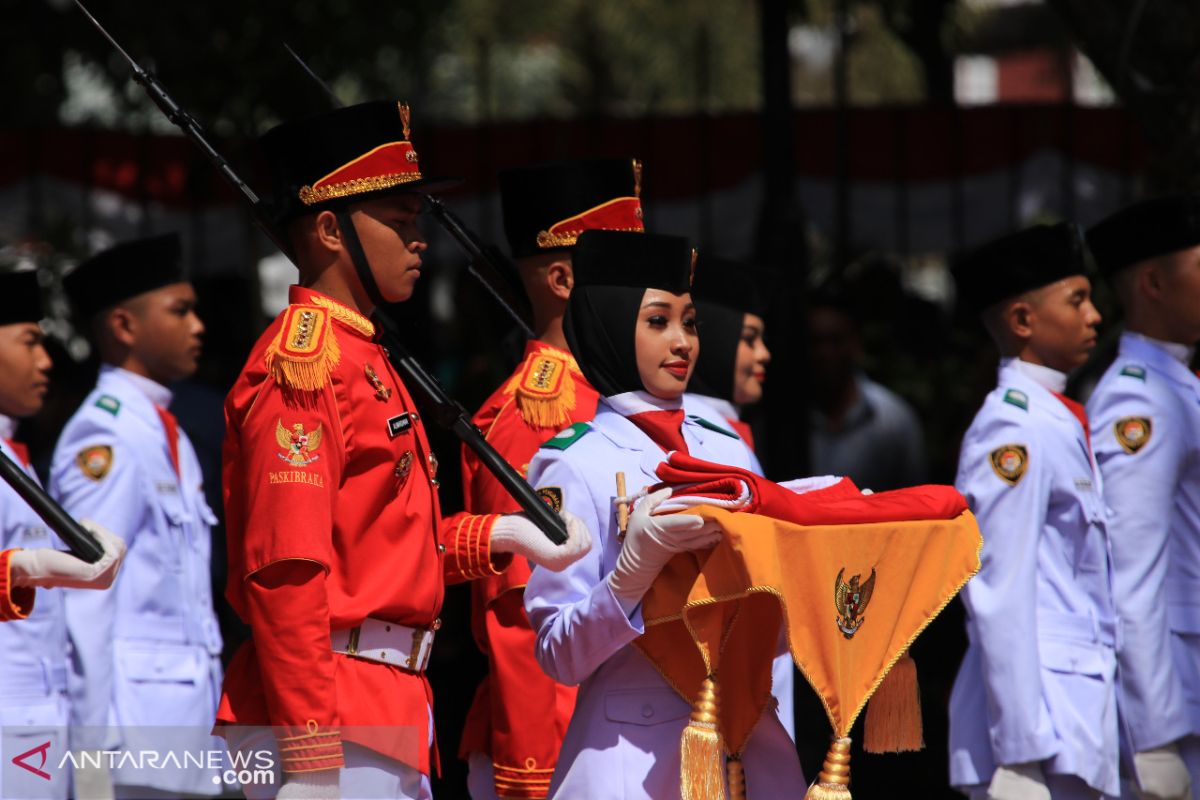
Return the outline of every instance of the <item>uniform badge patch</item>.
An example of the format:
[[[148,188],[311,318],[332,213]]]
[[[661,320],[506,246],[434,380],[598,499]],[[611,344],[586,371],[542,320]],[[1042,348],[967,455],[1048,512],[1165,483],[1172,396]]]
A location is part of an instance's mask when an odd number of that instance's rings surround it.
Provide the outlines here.
[[[1120,375],[1137,379],[1144,382],[1146,377],[1146,372],[1143,367],[1136,365],[1127,365],[1120,370]]]
[[[1028,454],[1027,449],[1024,445],[1010,444],[998,448],[992,451],[989,456],[992,467],[997,476],[1010,485],[1016,485],[1021,479],[1026,471],[1028,463]]]
[[[113,462],[113,455],[112,448],[107,445],[98,445],[85,448],[78,453],[75,461],[85,476],[94,481],[101,481],[109,472]]]
[[[394,475],[399,481],[399,486],[403,488],[409,476],[414,458],[413,451],[405,451],[397,461],[394,470]]]
[[[860,585],[861,574],[854,574],[847,583],[843,581],[844,567],[839,572],[835,581],[834,601],[838,616],[836,622],[845,639],[851,639],[866,620],[862,615],[871,599],[876,578],[876,570],[872,568],[870,577]]]
[[[94,403],[95,406],[111,414],[115,417],[119,412],[121,405],[120,400],[108,395],[101,395]]]
[[[536,493],[553,511],[557,513],[561,512],[563,505],[563,493],[561,487],[551,486],[537,489]]]
[[[1008,389],[1004,396],[1004,402],[1012,405],[1026,411],[1028,410],[1028,398],[1026,394],[1018,390],[1012,389]]]
[[[590,426],[586,423],[576,423],[560,431],[540,446],[543,448],[565,450],[585,435],[590,430]]]
[[[1114,431],[1117,440],[1126,453],[1135,454],[1147,444],[1151,438],[1152,426],[1150,418],[1144,417],[1126,417],[1118,420],[1114,423]]]
[[[391,388],[387,387],[383,382],[372,366],[369,363],[364,365],[364,369],[366,377],[374,389],[376,399],[382,402],[386,402],[391,396],[392,392]]]
[[[294,423],[289,431],[280,419],[277,424],[276,436],[277,444],[285,451],[277,454],[279,458],[294,467],[303,467],[319,459],[319,455],[314,452],[320,447],[323,439],[323,432],[322,425],[318,424],[314,430],[306,432],[302,424]]]
[[[393,439],[411,429],[413,423],[410,413],[407,412],[402,414],[392,417],[387,420],[388,432],[389,438]]]

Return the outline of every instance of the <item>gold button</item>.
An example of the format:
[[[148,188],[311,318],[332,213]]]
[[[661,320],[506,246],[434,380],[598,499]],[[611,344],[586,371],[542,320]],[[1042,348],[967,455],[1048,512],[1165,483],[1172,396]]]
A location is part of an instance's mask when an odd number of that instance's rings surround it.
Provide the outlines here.
[[[442,621],[439,617],[434,620],[429,630],[435,631],[439,630],[442,625]]]

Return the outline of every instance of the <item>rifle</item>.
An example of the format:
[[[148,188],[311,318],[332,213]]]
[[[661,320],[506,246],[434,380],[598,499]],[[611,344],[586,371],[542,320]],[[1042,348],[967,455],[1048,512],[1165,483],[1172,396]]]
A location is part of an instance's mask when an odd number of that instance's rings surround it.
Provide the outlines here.
[[[480,271],[480,265],[484,266],[492,276],[497,277],[502,281],[517,274],[515,266],[496,246],[485,243],[472,231],[438,198],[426,193],[424,198],[433,217],[469,257],[468,272],[479,282],[492,298],[512,319],[528,338],[535,338],[534,332],[523,315],[506,300],[497,285]],[[299,66],[322,90],[334,108],[340,108],[344,105],[327,82],[318,75],[286,41],[283,46]]]
[[[87,563],[96,563],[103,555],[103,548],[93,535],[81,525],[12,459],[0,450],[0,476],[68,546],[73,555]]]
[[[552,542],[561,545],[567,541],[566,526],[562,519],[540,499],[519,473],[500,456],[471,421],[465,409],[448,395],[438,381],[422,367],[401,343],[396,322],[378,308],[374,318],[378,324],[381,343],[389,360],[429,417],[441,426],[449,429],[466,445],[471,448],[527,515]],[[197,147],[249,204],[254,221],[267,237],[294,262],[294,256],[273,224],[267,206],[237,174],[229,163],[209,144],[199,124],[170,97],[164,88],[127,53],[79,0],[73,0],[81,11],[130,66],[135,79],[159,108]]]

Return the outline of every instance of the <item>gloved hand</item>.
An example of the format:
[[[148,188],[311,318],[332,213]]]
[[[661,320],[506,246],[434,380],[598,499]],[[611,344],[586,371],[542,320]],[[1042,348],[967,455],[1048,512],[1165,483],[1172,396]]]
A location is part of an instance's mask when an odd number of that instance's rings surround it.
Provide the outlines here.
[[[625,538],[613,572],[608,575],[609,586],[624,609],[630,609],[639,602],[667,562],[678,553],[709,548],[720,541],[722,534],[720,526],[714,521],[700,516],[687,514],[653,515],[656,508],[671,495],[672,488],[668,487],[652,493],[639,502],[630,516]]]
[[[561,571],[590,551],[592,544],[591,534],[587,527],[579,518],[564,509],[560,515],[566,524],[568,539],[561,545],[556,545],[530,520],[522,514],[510,514],[502,516],[494,523],[491,532],[491,548],[493,552],[510,553],[524,557],[538,565],[554,571]]]
[[[276,796],[277,800],[341,800],[340,784],[340,769],[330,769],[313,772],[284,773],[284,781]]]
[[[1179,753],[1175,743],[1134,753],[1135,781],[1134,791],[1141,800],[1186,800],[1191,795],[1191,779],[1185,763]]]
[[[80,524],[98,539],[104,551],[100,560],[93,564],[89,564],[68,553],[48,548],[23,549],[13,553],[9,561],[13,585],[18,586],[106,589],[114,582],[127,549],[123,540],[97,523],[84,519]]]
[[[1052,800],[1039,762],[997,766],[989,786],[987,796],[989,800]]]
[[[73,771],[74,797],[78,800],[113,800],[115,794],[110,774],[106,763],[101,756],[98,764],[95,751],[77,752],[74,763],[79,764]]]

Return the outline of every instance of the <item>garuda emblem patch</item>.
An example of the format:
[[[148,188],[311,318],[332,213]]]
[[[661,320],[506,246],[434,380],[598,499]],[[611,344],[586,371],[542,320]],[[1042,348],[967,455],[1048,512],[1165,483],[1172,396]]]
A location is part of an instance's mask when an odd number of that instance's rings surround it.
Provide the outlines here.
[[[860,584],[861,575],[855,574],[847,582],[843,582],[844,566],[839,572],[835,582],[834,605],[838,613],[837,624],[846,639],[852,638],[866,619],[862,615],[870,601],[875,583],[876,571],[872,568],[870,576],[865,582]]]
[[[290,432],[280,420],[277,425],[276,435],[277,443],[285,451],[277,454],[280,458],[295,467],[303,467],[317,460],[320,456],[313,452],[320,447],[323,437],[322,425],[318,424],[314,430],[306,433],[301,423],[292,424]]]

